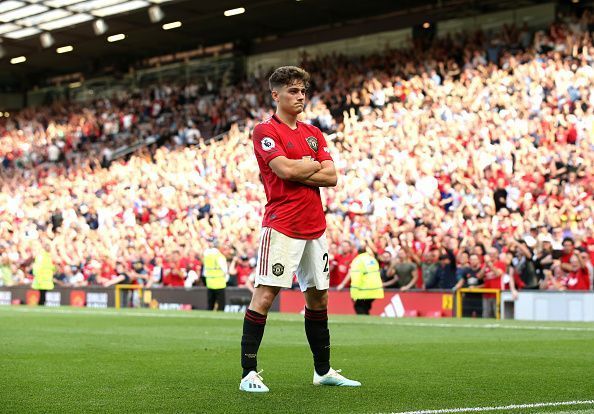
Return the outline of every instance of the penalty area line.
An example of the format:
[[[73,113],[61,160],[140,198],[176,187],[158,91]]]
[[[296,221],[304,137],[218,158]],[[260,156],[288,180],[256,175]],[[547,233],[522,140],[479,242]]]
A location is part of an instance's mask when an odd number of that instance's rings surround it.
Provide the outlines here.
[[[584,400],[580,401],[547,402],[540,403],[518,404],[503,406],[473,407],[426,410],[399,412],[393,412],[389,414],[444,414],[457,413],[478,412],[501,411],[519,410],[536,408],[557,407],[567,406],[590,405],[594,405],[594,400]]]

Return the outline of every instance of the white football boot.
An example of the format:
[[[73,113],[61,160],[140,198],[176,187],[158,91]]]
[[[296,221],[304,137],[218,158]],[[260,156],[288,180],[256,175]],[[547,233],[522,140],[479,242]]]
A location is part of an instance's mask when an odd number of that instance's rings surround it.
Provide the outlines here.
[[[254,371],[250,371],[241,381],[239,386],[239,390],[243,391],[248,392],[260,393],[269,392],[269,388],[263,383],[263,379],[260,375],[262,370],[258,372]]]
[[[335,370],[330,368],[329,372],[322,376],[318,375],[314,369],[313,384],[316,385],[337,386],[341,386],[356,387],[361,386],[361,383],[357,381],[349,379],[340,374],[341,370]]]

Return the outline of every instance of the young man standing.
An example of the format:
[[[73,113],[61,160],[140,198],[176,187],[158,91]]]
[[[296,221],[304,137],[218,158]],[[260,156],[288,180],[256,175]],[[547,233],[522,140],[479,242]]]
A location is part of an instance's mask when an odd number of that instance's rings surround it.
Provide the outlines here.
[[[271,94],[277,105],[276,114],[256,126],[253,132],[253,144],[267,198],[256,271],[255,290],[244,320],[241,348],[241,362],[243,373],[239,389],[248,392],[268,392],[268,388],[257,371],[257,354],[262,338],[268,312],[276,296],[282,287],[291,288],[293,273],[297,276],[306,301],[305,318],[305,331],[314,359],[313,384],[318,385],[360,386],[360,382],[349,380],[330,367],[330,337],[328,327],[327,309],[329,278],[329,259],[327,242],[325,236],[326,225],[319,187],[331,187],[337,184],[337,175],[324,137],[318,128],[298,121],[297,117],[304,110],[305,96],[309,81],[309,74],[301,68],[288,66],[276,69],[269,79]]]

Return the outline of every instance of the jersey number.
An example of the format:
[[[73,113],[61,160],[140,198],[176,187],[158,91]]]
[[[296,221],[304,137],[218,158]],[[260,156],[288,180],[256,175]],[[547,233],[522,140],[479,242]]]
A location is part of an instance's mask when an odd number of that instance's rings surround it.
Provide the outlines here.
[[[324,268],[323,272],[327,272],[329,271],[328,264],[329,264],[328,257],[329,259],[328,253],[324,253],[323,258],[323,259],[325,262]]]

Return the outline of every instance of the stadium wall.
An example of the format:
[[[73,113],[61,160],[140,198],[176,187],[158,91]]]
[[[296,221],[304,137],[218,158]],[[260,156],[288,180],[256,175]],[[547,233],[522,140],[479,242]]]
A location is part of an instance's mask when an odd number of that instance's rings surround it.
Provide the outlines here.
[[[452,317],[453,297],[451,291],[411,292],[403,292],[386,290],[384,298],[375,301],[371,310],[372,315],[388,317]],[[160,287],[147,289],[140,295],[136,291],[126,290],[121,292],[120,300],[124,307],[130,305],[139,306],[141,302],[144,306],[157,309],[170,309],[187,310],[194,309],[203,310],[207,308],[207,289],[203,287],[183,288]],[[116,288],[93,287],[57,288],[46,293],[46,306],[54,307],[65,306],[103,308],[116,306]],[[26,304],[35,306],[39,300],[39,292],[27,286],[0,287],[0,304],[5,306]],[[301,313],[305,305],[303,294],[299,291],[291,290],[283,290],[273,304],[272,310],[291,313]],[[226,301],[225,312],[244,312],[251,299],[251,292],[246,289],[230,287],[226,289]],[[329,302],[329,314],[355,314],[349,291],[339,291],[331,290]]]
[[[410,44],[412,37],[412,28],[403,29],[359,36],[271,52],[252,55],[246,58],[246,69],[248,74],[262,77],[269,68],[285,65],[298,65],[304,52],[311,56],[317,56],[338,53],[346,55],[364,55],[382,51],[388,48],[398,48]],[[525,21],[533,29],[544,27],[555,19],[556,3],[545,4],[457,19],[446,20],[437,22],[437,36],[464,31],[481,29],[488,30],[502,27],[505,24],[514,23],[521,26]]]
[[[537,321],[571,321],[594,322],[594,293],[574,292],[562,291],[564,292],[540,292],[522,291],[515,302],[513,300],[510,292],[502,292],[501,301],[501,315],[506,319],[511,319]]]
[[[23,94],[17,93],[0,93],[0,111],[7,111],[19,109],[24,106],[24,98]]]
[[[518,298],[514,301],[510,292],[504,290],[501,294],[501,314],[503,319],[511,319],[537,321],[571,321],[594,322],[594,292],[556,292],[522,291]],[[384,298],[375,301],[371,310],[371,315],[386,317],[452,317],[455,306],[455,298],[451,291],[414,291],[402,292],[386,289]],[[175,309],[180,310],[207,309],[207,289],[202,287],[184,288],[161,287],[148,289],[141,295],[131,291],[124,291],[121,298],[123,304],[138,306],[142,302],[144,306],[157,309]],[[80,288],[56,288],[46,294],[46,306],[55,307],[64,306],[106,308],[115,306],[115,288],[91,287]],[[27,286],[0,287],[0,306],[5,306],[25,304],[36,305],[39,299],[39,292]],[[294,290],[282,290],[271,310],[290,313],[302,313],[305,303],[302,293]],[[230,287],[226,289],[226,301],[225,312],[244,312],[251,299],[251,293],[246,289]],[[349,291],[330,290],[329,314],[355,314]]]
[[[207,309],[207,289],[202,287],[188,288],[161,287],[148,289],[140,296],[135,292],[123,290],[121,299],[124,306],[132,304],[137,306],[142,302],[143,306],[158,309],[176,309],[180,310],[201,309]],[[94,287],[66,288],[57,288],[46,293],[46,306],[56,307],[63,306],[106,308],[115,306],[115,287],[106,288],[92,286]],[[27,286],[0,287],[0,305],[18,305],[22,304],[35,305],[39,302],[39,291],[34,290]],[[226,288],[226,310],[232,312],[244,311],[251,299],[251,293],[248,289],[232,288]],[[276,301],[272,308],[273,312],[280,310],[279,301]]]
[[[515,23],[517,25],[521,25],[525,22],[533,29],[544,27],[549,24],[554,20],[556,11],[556,3],[549,3],[536,6],[527,7],[482,15],[460,19],[452,19],[438,23],[438,36],[442,36],[450,33],[456,33],[465,30],[473,30],[480,29],[484,30],[499,29],[505,24]]]

